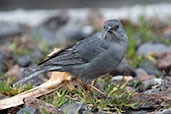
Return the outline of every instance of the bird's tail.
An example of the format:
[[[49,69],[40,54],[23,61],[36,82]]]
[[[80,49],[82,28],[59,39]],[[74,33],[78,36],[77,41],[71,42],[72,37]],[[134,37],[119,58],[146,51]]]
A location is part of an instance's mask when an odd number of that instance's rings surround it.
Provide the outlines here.
[[[19,80],[12,85],[14,87],[16,87],[18,85],[27,83],[27,81],[39,75],[40,74],[47,72],[56,71],[61,71],[61,67],[52,65],[47,65],[49,66],[44,66],[34,71],[28,76],[20,80]]]

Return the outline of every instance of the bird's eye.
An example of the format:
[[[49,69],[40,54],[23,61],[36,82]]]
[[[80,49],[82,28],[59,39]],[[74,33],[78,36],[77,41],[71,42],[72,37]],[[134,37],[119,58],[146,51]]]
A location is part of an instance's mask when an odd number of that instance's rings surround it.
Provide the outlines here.
[[[119,27],[119,25],[117,25],[116,28],[117,30]]]

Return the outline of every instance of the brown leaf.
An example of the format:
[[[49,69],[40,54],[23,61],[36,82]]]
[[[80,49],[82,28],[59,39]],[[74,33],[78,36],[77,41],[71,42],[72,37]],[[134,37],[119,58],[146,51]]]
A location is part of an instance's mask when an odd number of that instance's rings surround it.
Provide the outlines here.
[[[5,100],[0,100],[0,110],[6,109],[11,107],[15,107],[19,105],[23,104],[23,99],[27,97],[35,97],[33,98],[39,97],[46,94],[50,93],[60,88],[61,86],[62,88],[62,82],[65,81],[69,81],[71,80],[71,76],[68,75],[68,73],[62,72],[53,72],[49,80],[46,82],[42,84],[41,85],[29,90],[19,94],[10,98],[4,99]]]

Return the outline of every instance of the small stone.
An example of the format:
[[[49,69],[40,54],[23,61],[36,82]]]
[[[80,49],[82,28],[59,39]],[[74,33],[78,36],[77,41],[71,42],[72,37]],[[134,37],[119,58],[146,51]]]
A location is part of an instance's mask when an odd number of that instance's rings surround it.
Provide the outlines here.
[[[161,53],[163,54],[159,55],[158,62],[157,64],[159,69],[163,70],[170,75],[171,75],[170,72],[171,74],[171,52],[164,52],[166,53]]]
[[[75,114],[76,113],[81,104],[75,101],[71,103],[69,110],[68,109],[68,106],[70,105],[67,103],[63,104],[59,109],[60,112],[65,113],[67,112],[67,109],[68,111],[68,113],[66,114]],[[84,111],[85,114],[86,110],[86,105],[84,102],[81,107],[78,112],[78,113],[82,113]],[[88,112],[90,111],[89,109]],[[91,114],[91,113],[90,112],[90,114]]]
[[[94,30],[92,27],[93,26],[82,26],[84,27],[79,27],[69,31],[65,34],[65,38],[64,39],[66,44],[73,44],[81,40],[82,40],[92,34]]]
[[[140,80],[142,82],[146,80],[149,80],[155,78],[155,76],[153,75],[148,75],[146,71],[140,68],[136,70],[136,74],[139,81]]]
[[[171,108],[167,109],[162,110],[164,111],[156,112],[157,111],[148,113],[146,114],[171,114]]]
[[[21,109],[15,114],[37,114],[37,110],[35,108],[29,107],[25,107]]]
[[[146,114],[148,112],[144,110],[140,110],[142,111],[133,111],[128,114]]]
[[[156,63],[148,59],[143,59],[139,65],[139,68],[141,68],[145,70],[149,69],[153,69],[153,70],[157,69]]]
[[[139,77],[143,75],[148,75],[146,71],[140,68],[138,68],[137,70],[136,68],[136,73],[137,77]]]
[[[83,110],[81,114],[94,114],[94,112],[90,111],[88,111],[84,110],[84,112]]]
[[[109,113],[102,111],[97,111],[99,112],[94,112],[94,114],[109,114]],[[117,113],[113,113],[111,114],[115,114]]]
[[[22,34],[24,31],[24,26],[20,24],[14,23],[0,22],[0,39],[3,38],[12,37],[13,36]],[[2,41],[1,43],[3,43]]]
[[[153,86],[157,85],[161,83],[161,79],[155,79],[157,78],[154,79],[143,81],[141,85],[140,86],[139,91],[142,92],[152,88],[152,86]]]
[[[21,57],[18,59],[18,62],[19,66],[24,67],[25,67],[29,66],[32,62],[32,57],[31,59],[30,55],[25,55]]]
[[[131,76],[125,76],[120,75],[112,77],[112,79],[110,80],[115,81],[121,81],[123,78],[124,76],[124,80],[131,81],[129,80],[133,80],[133,77]]]
[[[167,46],[161,43],[157,43],[147,42],[149,43],[145,43],[139,46],[137,53],[140,55],[146,55],[152,52],[154,52],[158,54],[165,52],[167,52],[171,51],[171,46]]]
[[[162,72],[156,69],[147,68],[143,68],[149,75],[162,76],[164,74]]]
[[[39,36],[38,39],[39,40],[43,41],[45,43],[49,46],[56,46],[57,44],[61,44],[63,42],[64,38],[63,32],[67,30],[65,30],[63,28],[65,24],[65,27],[68,22],[69,18],[69,17],[68,13],[64,11],[62,11],[57,14],[57,15],[50,17],[44,22],[42,24],[35,28],[30,31],[30,34],[33,34],[35,36]],[[63,29],[62,31],[59,30]],[[71,31],[73,29],[72,27]]]
[[[0,71],[3,72],[7,72],[8,70],[7,63],[6,65],[6,60],[3,53],[0,52]]]
[[[171,108],[170,110],[162,112],[161,114],[171,114]]]
[[[12,75],[19,78],[22,76],[22,72],[25,70],[17,65],[15,65],[6,73],[8,74],[12,73],[10,74]]]

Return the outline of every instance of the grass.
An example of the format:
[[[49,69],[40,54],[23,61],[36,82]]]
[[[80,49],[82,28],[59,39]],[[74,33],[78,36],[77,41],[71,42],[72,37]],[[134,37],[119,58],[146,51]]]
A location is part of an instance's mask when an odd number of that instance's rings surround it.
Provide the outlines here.
[[[129,42],[126,54],[126,58],[129,64],[135,68],[138,68],[142,60],[146,59],[145,58],[144,56],[138,56],[137,52],[137,48],[140,44],[151,41],[158,42],[160,42],[166,45],[170,45],[171,43],[171,38],[168,38],[168,40],[165,39],[164,36],[158,35],[158,32],[160,32],[165,28],[161,28],[158,30],[154,30],[155,22],[150,22],[145,20],[145,16],[143,14],[139,17],[138,21],[139,22],[135,25],[129,21],[124,26],[126,32],[128,37]],[[137,34],[139,36],[134,36]]]
[[[128,40],[129,44],[128,42],[128,46],[126,54],[126,58],[129,64],[135,68],[139,67],[139,66],[141,62],[141,60],[145,57],[139,57],[136,51],[136,46],[141,43],[140,41],[136,41],[135,42],[134,37],[136,30],[129,22],[128,24],[125,28],[126,32],[127,32]]]
[[[128,82],[124,82],[124,80],[123,80],[120,82],[116,84],[117,83],[112,83],[110,82],[111,78],[106,78],[103,83],[104,83],[103,92],[111,98],[112,99],[104,99],[91,97],[89,101],[88,99],[88,103],[93,104],[94,108],[94,110],[105,110],[107,112],[115,112],[120,113],[124,110],[121,110],[127,107],[128,108],[136,108],[135,105],[137,104],[129,104],[130,99],[133,94],[134,94],[135,90],[136,89],[130,90],[132,91],[127,91],[125,90]],[[96,92],[93,96],[98,96]]]
[[[53,97],[52,95],[44,98],[42,100],[49,103],[54,105],[58,108],[60,108],[64,103],[68,103],[68,108],[66,112],[67,113],[70,107],[72,101],[73,103],[74,99],[79,99],[78,102],[80,102],[80,106],[78,108],[76,112],[78,112],[81,107],[84,104],[82,103],[86,103],[88,107],[93,108],[91,109],[95,111],[99,110],[107,112],[114,113],[115,112],[120,113],[124,112],[124,109],[127,108],[131,108],[135,109],[137,104],[138,103],[130,104],[129,103],[131,96],[134,94],[135,90],[135,89],[130,90],[132,91],[126,91],[126,87],[128,83],[129,82],[124,82],[124,80],[116,84],[110,82],[111,78],[109,77],[102,81],[97,81],[97,83],[104,83],[104,87],[103,89],[104,93],[110,97],[112,99],[106,99],[99,96],[99,93],[93,92],[93,94],[89,94],[91,93],[83,88],[79,89],[72,90],[74,91],[69,91],[64,88],[61,90],[59,90]]]
[[[15,88],[11,87],[12,83],[17,79],[13,76],[6,76],[5,78],[4,76],[2,80],[0,80],[0,89],[1,97],[6,96],[13,96],[23,92],[32,88],[31,84],[25,85],[26,86],[21,85],[16,87]],[[1,73],[1,75],[0,73],[1,77],[5,74]]]
[[[11,51],[17,55],[21,56],[27,54],[31,54],[32,49],[31,49],[27,46],[26,42],[21,39],[23,38],[14,38],[14,39],[11,43],[10,42],[8,46],[10,50]]]

